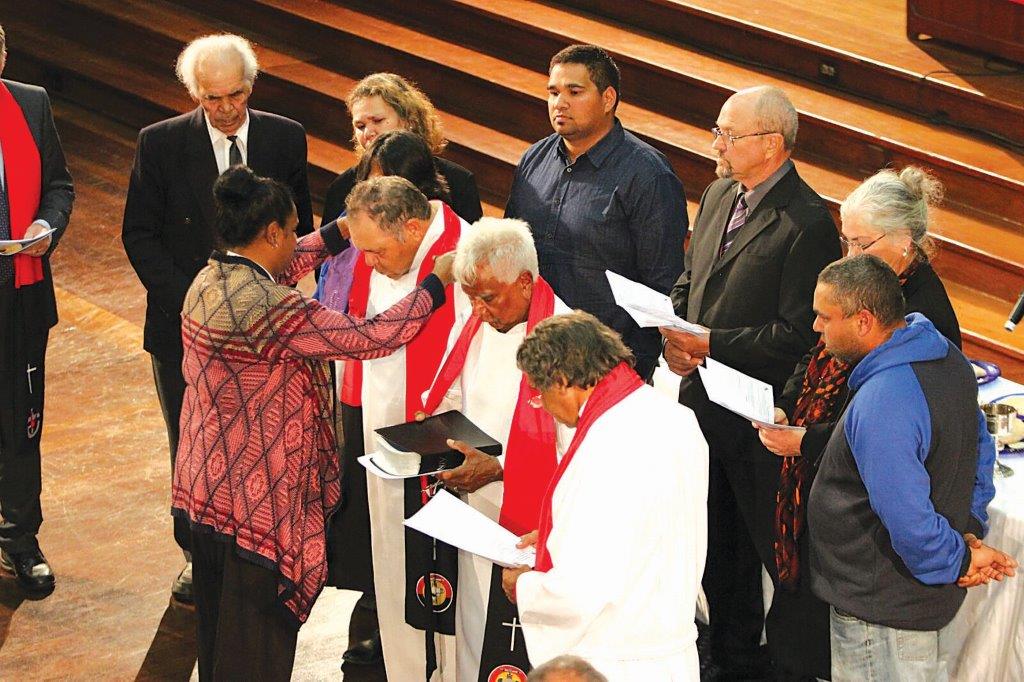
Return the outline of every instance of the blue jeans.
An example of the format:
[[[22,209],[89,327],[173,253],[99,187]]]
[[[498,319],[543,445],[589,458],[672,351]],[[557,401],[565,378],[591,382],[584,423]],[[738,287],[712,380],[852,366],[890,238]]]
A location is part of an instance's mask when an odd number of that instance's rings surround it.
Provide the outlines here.
[[[921,631],[903,630],[870,623],[830,607],[831,657],[832,682],[944,682],[949,678],[945,665],[939,658],[939,633],[935,631]]]

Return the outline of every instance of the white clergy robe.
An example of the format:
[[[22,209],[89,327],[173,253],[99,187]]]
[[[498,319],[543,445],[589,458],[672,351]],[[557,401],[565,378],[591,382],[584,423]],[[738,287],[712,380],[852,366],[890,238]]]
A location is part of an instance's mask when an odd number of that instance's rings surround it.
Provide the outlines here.
[[[425,634],[405,622],[405,570],[404,489],[402,480],[385,480],[371,474],[367,478],[372,553],[377,610],[386,672],[389,680],[423,680],[425,665]],[[362,361],[362,413],[365,453],[376,452],[374,429],[406,422],[406,348],[401,348],[389,357]],[[418,283],[420,267],[430,248],[444,231],[444,211],[438,210],[418,249],[408,273],[395,280],[375,271],[371,273],[367,318],[386,310],[414,289]],[[455,680],[455,653],[453,636],[436,634],[435,641],[438,668],[433,680]],[[456,317],[460,309],[468,306],[468,300],[459,287],[454,286]],[[339,363],[339,385],[345,363]],[[461,221],[461,230],[470,229],[466,221]]]
[[[498,458],[504,467],[509,437],[523,375],[516,365],[516,353],[526,335],[526,322],[522,322],[503,334],[484,322],[471,342],[461,374],[448,390],[436,413],[452,409],[459,410],[486,433],[501,443],[503,454]],[[461,682],[477,680],[483,643],[492,567],[492,562],[476,555],[460,550],[458,562],[459,578],[459,592],[456,599],[456,631],[457,679]],[[499,480],[462,497],[469,505],[494,521],[498,520],[503,497],[503,483]],[[559,453],[565,451],[575,431],[556,422],[556,446]],[[472,311],[464,308],[453,326],[448,345],[448,353],[452,349]],[[572,312],[556,295],[553,314]]]
[[[517,601],[531,663],[536,666],[564,653],[584,657],[613,682],[699,680],[694,613],[707,550],[707,521],[708,449],[693,412],[644,385],[607,411],[594,422],[556,487],[552,501],[552,528],[547,544],[553,566],[549,572],[529,571],[517,580]]]

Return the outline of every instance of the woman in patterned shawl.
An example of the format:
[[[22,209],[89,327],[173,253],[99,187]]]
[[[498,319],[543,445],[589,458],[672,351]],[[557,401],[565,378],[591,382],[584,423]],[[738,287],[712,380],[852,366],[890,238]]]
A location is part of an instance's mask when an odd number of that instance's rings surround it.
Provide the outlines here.
[[[420,286],[388,310],[368,321],[325,308],[292,288],[299,278],[346,245],[334,223],[296,242],[297,213],[287,187],[239,165],[226,171],[213,186],[217,205],[216,229],[220,247],[189,289],[182,312],[183,368],[186,384],[179,450],[172,492],[172,511],[191,523],[200,679],[290,679],[299,624],[305,621],[326,579],[325,523],[339,502],[339,459],[335,451],[328,361],[348,358],[365,359],[386,356],[411,340],[445,299],[444,287],[451,281],[450,257],[442,256]]]

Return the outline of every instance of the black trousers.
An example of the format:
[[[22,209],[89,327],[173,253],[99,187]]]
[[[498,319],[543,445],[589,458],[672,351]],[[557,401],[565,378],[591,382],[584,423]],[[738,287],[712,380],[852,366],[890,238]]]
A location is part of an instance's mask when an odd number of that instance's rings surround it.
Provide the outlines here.
[[[181,368],[181,359],[163,359],[151,354],[154,380],[161,409],[167,432],[170,452],[171,476],[173,478],[176,456],[179,442],[180,422],[185,387],[185,383]],[[186,554],[190,551],[191,536],[187,521],[174,515],[173,520],[173,532],[176,543]]]
[[[760,650],[760,639],[765,617],[761,584],[761,567],[773,560],[771,511],[779,479],[780,461],[774,457],[753,461],[711,456],[709,466],[708,520],[709,525],[707,562],[702,583],[709,603],[711,619],[711,659],[728,674],[739,676],[756,676],[766,669],[767,662]]]
[[[288,681],[292,674],[299,625],[278,599],[278,581],[275,573],[238,556],[233,541],[204,532],[193,532],[191,539],[193,562],[193,586],[197,620],[199,678],[201,682],[229,680]]]
[[[44,411],[45,359],[50,324],[42,316],[45,281],[34,285],[17,289],[10,285],[0,287],[0,516],[0,548],[11,553],[22,553],[35,550],[38,546],[36,537],[42,521],[40,500],[41,488],[40,444]]]

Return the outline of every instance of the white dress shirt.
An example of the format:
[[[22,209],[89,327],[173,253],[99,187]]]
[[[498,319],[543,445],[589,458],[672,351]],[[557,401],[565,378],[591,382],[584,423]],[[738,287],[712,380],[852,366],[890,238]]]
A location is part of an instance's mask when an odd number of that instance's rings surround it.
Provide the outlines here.
[[[223,173],[230,165],[229,158],[231,143],[226,134],[211,125],[208,115],[204,113],[204,118],[210,137],[215,156],[219,174]],[[244,122],[235,133],[237,144],[241,153],[243,165],[248,163],[247,154],[248,145],[247,144],[250,119],[247,111]]]

